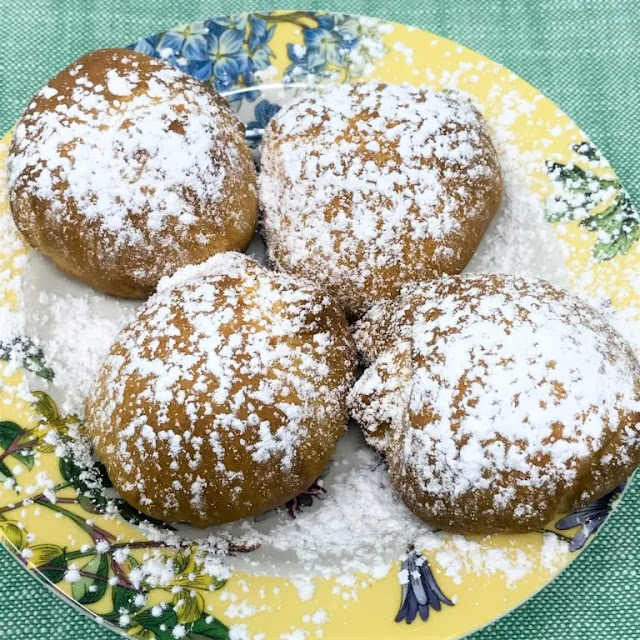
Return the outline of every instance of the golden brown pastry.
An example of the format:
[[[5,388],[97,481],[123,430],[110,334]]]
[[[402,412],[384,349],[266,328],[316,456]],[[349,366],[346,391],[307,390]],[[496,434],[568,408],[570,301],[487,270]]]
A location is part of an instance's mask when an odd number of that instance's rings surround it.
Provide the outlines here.
[[[369,442],[387,456],[392,483],[410,509],[431,525],[463,533],[534,530],[546,524],[555,514],[582,507],[617,487],[640,462],[640,367],[629,345],[597,312],[575,297],[543,281],[501,275],[452,276],[409,287],[396,300],[373,307],[355,327],[356,346],[368,366],[350,394],[350,409]]]
[[[53,260],[66,273],[110,294],[131,297],[147,297],[154,289],[159,279],[183,265],[200,262],[220,251],[245,249],[251,240],[257,220],[257,194],[255,172],[242,125],[211,86],[206,85],[159,60],[129,50],[109,49],[87,54],[58,74],[35,96],[16,126],[9,157],[10,203],[15,222],[30,244]]]
[[[305,277],[325,287],[342,305],[349,316],[358,316],[374,303],[395,296],[403,285],[443,273],[459,273],[471,258],[502,200],[502,181],[498,159],[481,116],[469,102],[453,93],[438,93],[426,88],[372,83],[356,85],[338,85],[315,95],[300,97],[282,109],[269,123],[262,149],[259,184],[264,231],[271,260],[280,269]]]
[[[98,376],[97,383],[87,403],[87,429],[115,487],[129,503],[150,516],[167,521],[184,521],[200,527],[260,514],[292,498],[312,484],[328,462],[346,426],[346,396],[354,378],[355,352],[346,319],[337,304],[324,291],[283,274],[272,273],[242,253],[220,253],[201,265],[182,268],[174,276],[161,281],[157,293],[146,302],[118,338]]]

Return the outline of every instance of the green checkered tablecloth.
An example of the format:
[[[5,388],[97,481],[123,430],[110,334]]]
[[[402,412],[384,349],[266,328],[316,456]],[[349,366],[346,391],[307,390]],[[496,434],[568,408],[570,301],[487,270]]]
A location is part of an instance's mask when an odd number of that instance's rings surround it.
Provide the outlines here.
[[[532,83],[564,109],[602,149],[624,182],[636,203],[640,203],[640,130],[637,105],[640,98],[640,0],[355,0],[308,2],[303,7],[373,15],[422,27],[460,42],[499,61]],[[0,0],[0,131],[8,130],[32,95],[52,75],[82,53],[99,47],[120,45],[180,23],[238,11],[300,8],[290,0],[29,0]],[[547,588],[517,611],[474,636],[479,640],[524,640],[558,638],[569,640],[634,640],[640,638],[640,479],[634,483],[608,525],[580,559]],[[5,550],[0,550],[0,639],[49,640],[103,640],[117,637],[66,605],[22,570]]]

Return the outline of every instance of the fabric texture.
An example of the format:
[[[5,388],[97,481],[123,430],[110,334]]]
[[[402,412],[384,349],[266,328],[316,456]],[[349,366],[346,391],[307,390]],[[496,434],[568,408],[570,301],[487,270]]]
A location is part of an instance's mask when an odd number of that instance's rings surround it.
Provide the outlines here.
[[[607,156],[636,203],[640,204],[640,131],[637,122],[637,102],[640,95],[640,0],[378,0],[308,1],[297,4],[291,0],[145,0],[0,0],[0,33],[3,49],[0,55],[0,131],[6,132],[28,102],[31,95],[59,70],[86,51],[107,46],[117,46],[182,23],[237,11],[303,8],[367,14],[414,25],[458,41],[509,67],[547,95],[575,120]],[[547,638],[633,640],[640,637],[640,480],[635,481],[629,489],[617,510],[586,552],[555,581],[518,610],[473,636],[475,640],[542,640]],[[0,548],[0,637],[30,640],[111,640],[117,637],[63,602],[21,569],[6,551]],[[429,638],[428,625],[424,625],[424,638]]]

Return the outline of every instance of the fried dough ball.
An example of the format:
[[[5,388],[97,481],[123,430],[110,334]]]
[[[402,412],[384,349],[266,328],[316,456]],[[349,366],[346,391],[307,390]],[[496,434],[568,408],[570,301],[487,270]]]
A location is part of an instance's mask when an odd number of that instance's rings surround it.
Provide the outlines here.
[[[430,525],[462,533],[518,532],[539,529],[557,514],[580,508],[608,493],[629,476],[640,461],[640,366],[629,345],[598,313],[577,298],[541,280],[498,275],[450,276],[409,287],[396,300],[373,307],[355,327],[356,345],[368,367],[350,394],[350,410],[371,444],[387,456],[393,485],[409,508]]]
[[[300,97],[284,107],[269,123],[262,148],[259,187],[264,231],[271,260],[277,268],[304,277],[324,286],[341,304],[349,316],[357,317],[377,301],[394,297],[409,282],[425,280],[443,273],[459,273],[471,258],[501,202],[503,188],[499,162],[481,114],[461,96],[403,85],[372,83],[334,86],[324,92]]]
[[[147,297],[155,288],[160,278],[187,264],[200,262],[220,251],[245,249],[251,240],[257,221],[257,187],[251,153],[244,139],[244,129],[224,100],[210,87],[157,59],[126,49],[107,49],[87,54],[58,74],[35,96],[16,126],[9,157],[10,202],[14,220],[30,245],[52,259],[62,271],[109,294],[138,298]]]
[[[345,316],[334,300],[317,287],[299,282],[287,275],[271,272],[244,255],[232,252],[216,255],[203,264],[182,269],[160,283],[157,293],[143,305],[128,326],[123,329],[98,375],[96,386],[88,399],[86,427],[116,489],[134,507],[154,518],[203,527],[256,515],[285,502],[309,487],[326,466],[346,425],[346,397],[354,378],[355,350]]]

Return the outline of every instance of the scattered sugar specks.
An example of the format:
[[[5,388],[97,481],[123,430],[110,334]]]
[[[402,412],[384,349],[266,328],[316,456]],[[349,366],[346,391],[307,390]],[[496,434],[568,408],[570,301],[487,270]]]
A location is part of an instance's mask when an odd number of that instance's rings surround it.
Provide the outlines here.
[[[298,629],[294,629],[287,633],[283,633],[279,636],[281,640],[305,640],[309,637],[309,632],[305,630]]]
[[[554,573],[558,571],[566,561],[570,553],[568,542],[561,539],[553,533],[545,533],[543,537],[543,543],[541,551],[541,565],[547,570]]]
[[[321,625],[326,624],[329,619],[329,617],[324,609],[317,609],[311,617],[311,621],[316,625]]]
[[[307,601],[312,599],[315,592],[315,586],[312,580],[306,579],[297,579],[293,581],[293,584],[297,590],[299,596],[301,600]]]
[[[250,617],[254,615],[258,612],[258,608],[253,605],[247,600],[237,603],[233,603],[226,608],[225,612],[225,616],[230,619],[234,619],[238,618],[241,619]]]
[[[229,632],[229,636],[230,640],[250,640],[251,635],[246,624],[235,624],[230,627]]]
[[[396,41],[393,45],[393,50],[397,52],[403,56],[404,60],[407,64],[413,64],[414,54],[414,50],[406,45],[400,41]]]

